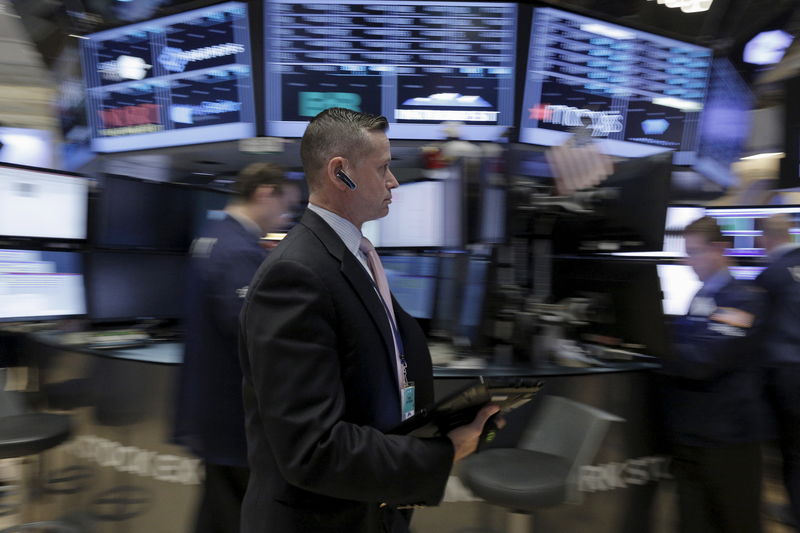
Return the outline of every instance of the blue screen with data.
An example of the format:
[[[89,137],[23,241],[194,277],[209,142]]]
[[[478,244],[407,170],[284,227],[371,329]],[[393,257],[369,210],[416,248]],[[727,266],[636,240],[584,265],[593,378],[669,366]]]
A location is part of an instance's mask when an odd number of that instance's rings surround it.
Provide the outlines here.
[[[462,121],[461,136],[468,139],[491,140],[499,138],[514,122],[514,76],[516,37],[516,5],[508,3],[417,1],[401,1],[390,3],[324,0],[312,2],[293,0],[267,0],[265,6],[265,28],[267,65],[266,80],[267,134],[285,137],[301,137],[310,118],[327,108],[340,107],[386,116],[391,124],[388,136],[401,139],[435,139],[444,137],[441,122]]]
[[[82,61],[87,90],[87,108],[93,151],[110,152],[219,141],[255,136],[255,124],[247,7],[243,2],[230,2],[219,5],[88,35],[82,42]]]
[[[72,316],[86,314],[86,303],[82,255],[77,252],[1,249],[0,254],[0,321],[34,320]]]
[[[534,10],[520,126],[520,142],[549,146],[563,144],[574,129],[585,125],[606,153],[628,157],[642,157],[672,149],[675,164],[692,164],[698,142],[698,130],[705,100],[712,57],[711,49],[551,8],[538,8]]]

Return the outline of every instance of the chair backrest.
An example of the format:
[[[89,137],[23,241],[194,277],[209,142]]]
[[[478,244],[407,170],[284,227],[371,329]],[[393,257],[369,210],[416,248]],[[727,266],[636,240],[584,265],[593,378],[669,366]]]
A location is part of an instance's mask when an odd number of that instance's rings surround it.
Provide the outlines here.
[[[571,465],[570,470],[567,503],[580,503],[581,495],[578,489],[578,477],[581,467],[590,463],[594,458],[607,432],[611,422],[624,422],[624,419],[591,406],[559,396],[547,396],[542,399],[544,403],[539,412],[535,415],[526,428],[518,445],[519,448],[547,453],[565,458]]]
[[[23,401],[19,392],[15,391],[6,390],[6,386],[8,375],[8,371],[4,368],[0,368],[0,417],[22,414],[25,410]]]

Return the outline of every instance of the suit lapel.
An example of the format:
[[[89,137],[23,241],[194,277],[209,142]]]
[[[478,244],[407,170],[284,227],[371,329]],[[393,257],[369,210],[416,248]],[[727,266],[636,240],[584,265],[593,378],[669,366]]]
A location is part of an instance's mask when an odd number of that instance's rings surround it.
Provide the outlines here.
[[[396,383],[398,379],[393,336],[386,311],[374,286],[371,279],[360,263],[352,254],[348,253],[342,260],[342,272],[358,295],[362,302],[366,307],[372,320],[381,333],[385,348],[390,360],[390,367]]]
[[[395,356],[394,341],[386,312],[378,294],[373,285],[372,279],[355,256],[348,250],[339,236],[321,217],[312,211],[307,210],[301,219],[301,223],[306,226],[319,238],[330,254],[337,258],[341,263],[341,271],[366,308],[371,319],[381,334],[386,352],[390,360],[390,367],[396,383],[398,378]]]

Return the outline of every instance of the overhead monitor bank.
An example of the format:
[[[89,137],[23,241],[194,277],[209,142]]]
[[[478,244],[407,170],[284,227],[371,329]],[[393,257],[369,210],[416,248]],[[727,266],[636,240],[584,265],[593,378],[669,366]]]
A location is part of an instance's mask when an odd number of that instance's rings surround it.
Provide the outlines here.
[[[266,114],[268,135],[299,138],[309,120],[324,109],[337,107],[382,114],[390,120],[389,137],[397,139],[435,139],[445,137],[440,123],[447,121],[464,122],[460,136],[472,140],[495,140],[514,124],[514,78],[517,6],[512,3],[419,1],[403,1],[380,3],[358,0],[321,0],[313,2],[294,0],[267,0],[265,4],[266,74]]]
[[[247,6],[245,2],[228,2],[222,4],[88,35],[81,43],[83,68],[87,91],[87,108],[93,151],[112,152],[221,141],[255,136],[255,124]]]
[[[574,128],[585,122],[606,153],[626,157],[638,157],[674,150],[674,164],[691,164],[697,147],[699,123],[705,100],[712,55],[710,49],[552,8],[538,8],[534,10],[520,126],[520,142],[549,146],[562,144]]]

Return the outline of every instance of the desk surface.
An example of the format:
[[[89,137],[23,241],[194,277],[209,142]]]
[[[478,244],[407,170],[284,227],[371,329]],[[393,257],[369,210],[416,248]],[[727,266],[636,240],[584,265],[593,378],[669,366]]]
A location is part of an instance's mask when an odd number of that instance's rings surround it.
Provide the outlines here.
[[[623,361],[607,362],[603,366],[583,367],[569,367],[553,365],[544,365],[534,366],[522,363],[510,365],[489,365],[483,368],[462,368],[447,366],[434,366],[433,373],[435,378],[465,378],[482,376],[487,377],[536,377],[559,376],[573,376],[642,371],[652,370],[661,367],[655,360],[648,360],[644,361]]]
[[[450,366],[433,366],[434,378],[466,378],[482,376],[488,377],[497,376],[527,377],[572,376],[651,370],[660,367],[654,359],[643,360],[607,362],[604,366],[584,367],[569,367],[553,365],[540,365],[535,367],[529,364],[523,363],[508,365],[490,365],[480,368],[469,368]],[[58,349],[78,352],[96,356],[138,361],[146,363],[174,365],[181,364],[183,357],[183,342],[155,342],[142,346],[129,348],[97,350],[80,345],[71,345],[61,342],[62,334],[57,332],[34,332],[28,334],[36,341]]]
[[[83,345],[74,345],[66,344],[61,341],[63,334],[56,332],[35,332],[27,334],[34,340],[57,349],[82,353],[95,356],[129,360],[149,363],[175,365],[183,363],[183,342],[154,342],[142,346],[114,349],[93,349]]]

